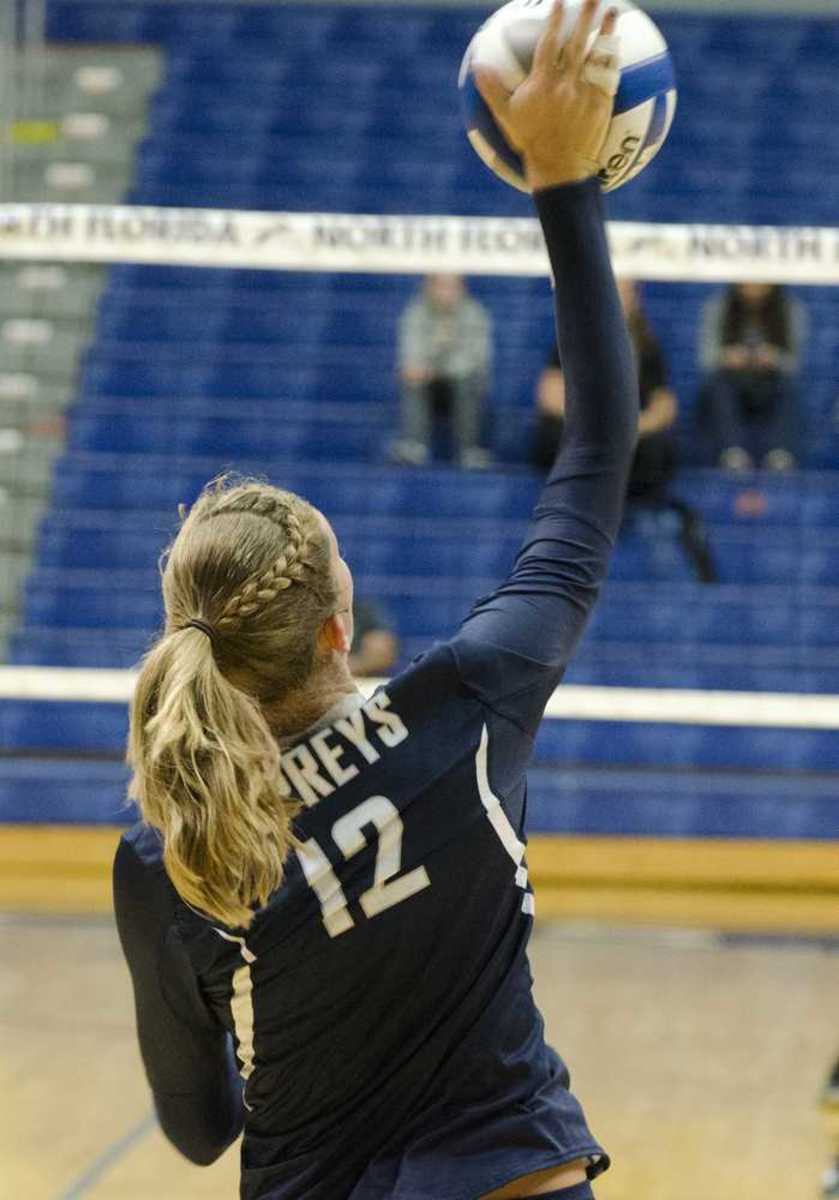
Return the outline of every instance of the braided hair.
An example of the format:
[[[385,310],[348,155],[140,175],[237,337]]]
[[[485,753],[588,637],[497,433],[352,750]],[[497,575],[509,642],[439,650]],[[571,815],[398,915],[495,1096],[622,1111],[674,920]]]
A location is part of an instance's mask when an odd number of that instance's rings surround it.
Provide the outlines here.
[[[166,620],[164,633],[144,658],[132,704],[128,759],[134,771],[129,794],[138,802],[144,819],[162,833],[166,870],[182,898],[190,905],[234,928],[249,925],[255,905],[263,905],[282,881],[284,861],[292,845],[293,802],[283,790],[279,747],[264,712],[305,687],[318,664],[318,632],[335,610],[338,595],[331,571],[329,540],[316,511],[302,498],[255,480],[233,481],[223,478],[209,485],[184,519],[180,531],[162,558],[162,583]]]

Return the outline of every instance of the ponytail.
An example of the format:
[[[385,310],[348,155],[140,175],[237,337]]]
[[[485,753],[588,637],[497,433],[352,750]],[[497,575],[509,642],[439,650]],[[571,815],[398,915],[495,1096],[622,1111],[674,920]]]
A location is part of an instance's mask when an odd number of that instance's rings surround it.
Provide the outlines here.
[[[216,663],[212,640],[199,624],[164,634],[144,659],[131,706],[128,761],[133,771],[129,794],[138,803],[144,820],[162,833],[166,872],[184,902],[228,926],[249,927],[255,905],[264,905],[282,881],[284,862],[292,845],[291,808],[280,775],[280,751],[258,702],[227,680]]]

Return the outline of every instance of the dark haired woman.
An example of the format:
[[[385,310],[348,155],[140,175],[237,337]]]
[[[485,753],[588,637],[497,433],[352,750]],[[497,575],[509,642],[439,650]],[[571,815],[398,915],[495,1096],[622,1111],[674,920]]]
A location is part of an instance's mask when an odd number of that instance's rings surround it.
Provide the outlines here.
[[[794,385],[806,332],[806,314],[801,304],[790,297],[781,286],[762,283],[741,283],[708,301],[703,314],[700,348],[700,364],[706,376],[704,399],[717,461],[727,470],[748,471],[759,465],[770,470],[782,471],[794,468],[797,457],[797,409]]]
[[[639,439],[630,475],[629,494],[633,497],[645,497],[653,493],[660,494],[673,476],[676,462],[672,433],[678,414],[678,401],[669,383],[667,365],[659,343],[643,308],[637,283],[630,279],[618,280],[618,289],[638,368],[641,411],[638,430]],[[565,414],[565,383],[558,351],[554,343],[537,387],[537,421],[530,453],[532,464],[541,470],[551,469],[563,436]]]
[[[523,153],[556,278],[558,332],[568,383],[568,434],[512,573],[494,593],[478,602],[460,628],[365,701],[350,675],[353,581],[327,518],[299,497],[258,482],[210,487],[192,508],[168,555],[162,580],[167,626],[140,671],[131,714],[132,791],[146,820],[124,836],[115,860],[116,919],[134,984],[141,1051],[162,1127],[171,1141],[196,1162],[210,1164],[242,1130],[242,1200],[593,1200],[589,1182],[609,1165],[570,1089],[566,1067],[545,1041],[526,956],[535,905],[525,860],[525,770],[545,705],[562,677],[597,596],[620,520],[637,425],[637,395],[632,360],[611,270],[596,171],[619,79],[614,10],[591,45],[597,0],[586,0],[570,41],[562,42],[562,3],[549,19],[530,77],[511,96],[494,76],[480,76],[482,93]]]
[[[639,384],[640,406],[637,443],[628,484],[629,503],[676,512],[679,519],[681,542],[699,580],[708,583],[715,582],[718,577],[701,516],[689,505],[668,490],[677,470],[677,452],[673,434],[678,414],[678,400],[669,383],[668,365],[657,337],[646,315],[637,283],[630,279],[618,280],[618,290],[633,349]],[[536,397],[537,418],[530,450],[530,460],[539,471],[547,471],[553,463],[563,438],[565,425],[565,382],[558,350],[555,343],[538,381]]]

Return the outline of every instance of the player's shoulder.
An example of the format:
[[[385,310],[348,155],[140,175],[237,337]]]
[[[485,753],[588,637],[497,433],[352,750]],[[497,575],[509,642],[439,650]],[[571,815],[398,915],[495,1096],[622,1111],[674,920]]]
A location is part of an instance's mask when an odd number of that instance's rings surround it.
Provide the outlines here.
[[[392,705],[400,710],[404,709],[413,711],[438,708],[448,700],[464,695],[457,658],[449,641],[435,643],[432,648],[417,657],[405,668],[390,679],[384,689]]]
[[[163,842],[159,833],[143,821],[139,821],[122,834],[115,853],[113,870],[115,886],[124,885],[144,885],[148,887],[159,886],[166,876],[163,860]]]
[[[112,881],[114,908],[122,939],[142,944],[163,934],[176,920],[179,906],[177,894],[167,876],[163,861],[163,847],[160,835],[146,824],[139,822],[123,833],[116,850],[113,866]]]
[[[408,668],[389,682],[386,689],[392,703],[399,711],[410,706],[425,712],[438,711],[444,706],[490,708],[496,715],[507,717],[515,723],[538,723],[544,703],[543,693],[559,682],[555,666],[475,636],[469,628],[461,627],[449,641],[437,643],[430,651],[414,660]]]
[[[139,820],[122,834],[120,845],[131,851],[140,862],[151,867],[162,866],[163,858],[163,841],[159,832],[142,820]]]

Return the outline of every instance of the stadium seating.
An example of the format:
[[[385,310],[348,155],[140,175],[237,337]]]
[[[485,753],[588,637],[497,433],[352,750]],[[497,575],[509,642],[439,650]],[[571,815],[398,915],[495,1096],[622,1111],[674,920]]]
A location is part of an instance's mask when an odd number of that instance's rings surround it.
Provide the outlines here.
[[[729,772],[680,774],[678,788],[674,789],[672,772],[617,769],[606,772],[582,768],[553,766],[531,769],[528,805],[532,827],[543,832],[637,836],[665,835],[701,838],[746,838],[759,829],[763,838],[800,840],[839,837],[839,807],[835,802],[835,786],[829,777],[767,777],[758,792],[745,775]],[[120,763],[41,760],[32,759],[0,760],[0,823],[33,824],[53,822],[58,811],[67,823],[115,825],[133,819],[125,803],[127,772]]]
[[[52,502],[40,525],[35,566],[25,585],[23,618],[10,643],[13,663],[127,667],[136,663],[161,617],[154,564],[176,526],[176,508],[225,468],[258,473],[308,496],[332,515],[361,593],[380,598],[400,630],[404,662],[449,630],[512,562],[539,481],[524,467],[534,383],[552,340],[550,291],[545,280],[476,279],[472,289],[495,316],[497,345],[489,433],[501,469],[475,476],[440,466],[409,472],[387,466],[385,449],[397,423],[393,353],[397,316],[417,285],[410,279],[124,265],[110,270],[76,385],[59,336],[86,308],[7,308],[57,322],[51,349],[40,357],[42,402],[69,401],[66,448],[52,475]],[[141,0],[50,0],[50,35],[65,42],[151,43],[164,49],[164,69],[136,155],[127,199],[133,203],[317,211],[530,215],[529,201],[491,179],[463,137],[454,84],[459,58],[476,24],[476,11],[277,5],[144,4]],[[645,302],[671,363],[682,407],[681,440],[689,469],[675,488],[706,520],[722,584],[711,589],[694,583],[672,512],[634,507],[629,513],[604,598],[567,678],[580,684],[839,692],[839,482],[828,473],[837,464],[836,355],[839,291],[799,289],[813,323],[801,388],[809,472],[786,480],[724,479],[705,469],[695,426],[697,318],[709,286],[648,284]],[[609,201],[616,219],[833,225],[839,198],[835,66],[839,45],[827,21],[788,17],[767,19],[662,15],[680,78],[680,110],[669,144],[648,172]],[[540,737],[530,799],[538,828],[711,836],[828,836],[838,817],[820,773],[837,768],[831,737],[820,733],[573,722],[549,724]],[[2,742],[19,751],[86,749],[115,755],[124,740],[125,712],[118,707],[4,702],[0,706]],[[68,783],[67,810],[103,822],[117,819],[125,775],[110,763],[74,766]],[[19,820],[19,791],[36,777],[46,813],[59,786],[47,765],[22,759],[0,772],[0,818]],[[19,378],[31,369],[33,351],[5,343],[0,330],[0,371]],[[152,79],[148,65],[125,88],[141,95]],[[41,463],[29,458],[16,469],[40,478]],[[129,101],[111,100],[124,119]],[[108,154],[92,168],[108,174]],[[760,768],[780,773],[770,785]]]

